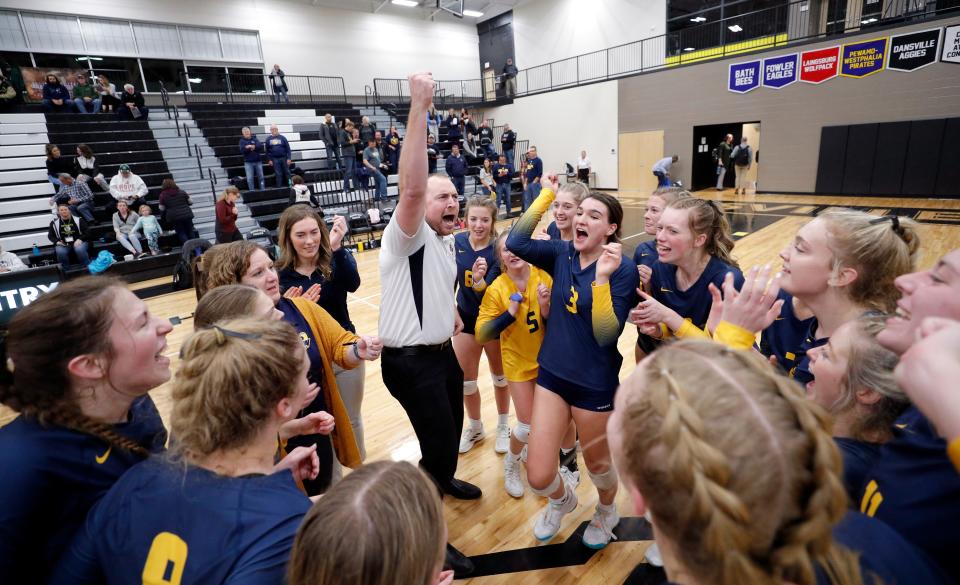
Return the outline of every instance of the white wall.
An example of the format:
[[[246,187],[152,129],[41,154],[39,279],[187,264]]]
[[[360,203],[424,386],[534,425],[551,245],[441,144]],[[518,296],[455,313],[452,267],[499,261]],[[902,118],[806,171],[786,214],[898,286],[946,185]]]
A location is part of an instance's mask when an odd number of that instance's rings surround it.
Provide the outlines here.
[[[537,146],[539,155],[543,159],[545,172],[565,173],[565,163],[575,164],[581,150],[586,150],[597,175],[597,188],[617,189],[618,185],[618,160],[616,151],[618,144],[618,87],[616,81],[612,81],[521,98],[512,104],[486,110],[485,117],[492,118],[497,126],[508,122],[517,133],[520,140],[529,140],[531,146]]]
[[[467,79],[476,77],[478,69],[478,38],[475,23],[432,22],[413,18],[312,6],[308,3],[285,0],[85,0],[80,4],[63,0],[3,0],[4,8],[71,13],[81,11],[83,15],[259,30],[264,60],[268,67],[278,62],[286,73],[343,76],[347,93],[361,96],[374,77],[395,78],[417,71],[431,71],[437,79]]]
[[[513,23],[517,66],[522,69],[663,34],[665,29],[666,3],[661,0],[532,0],[513,9]]]

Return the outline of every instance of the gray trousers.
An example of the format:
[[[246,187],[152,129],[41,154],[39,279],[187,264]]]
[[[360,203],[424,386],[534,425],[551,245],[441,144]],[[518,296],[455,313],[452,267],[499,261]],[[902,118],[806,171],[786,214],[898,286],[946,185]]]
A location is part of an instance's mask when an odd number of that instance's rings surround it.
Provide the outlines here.
[[[363,424],[361,414],[361,408],[364,391],[366,361],[361,361],[360,365],[351,370],[347,370],[334,363],[332,364],[337,386],[349,416],[351,425],[359,448],[361,460],[366,459]],[[342,478],[342,468],[334,455],[333,473],[331,486]]]

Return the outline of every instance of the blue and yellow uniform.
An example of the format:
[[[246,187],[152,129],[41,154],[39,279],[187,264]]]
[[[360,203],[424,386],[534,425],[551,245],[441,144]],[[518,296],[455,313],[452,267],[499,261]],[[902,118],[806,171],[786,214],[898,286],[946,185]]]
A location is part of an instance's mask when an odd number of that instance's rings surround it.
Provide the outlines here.
[[[494,249],[494,237],[487,246],[479,250],[474,250],[469,241],[469,232],[462,232],[455,235],[454,239],[457,269],[457,283],[456,306],[464,325],[463,332],[471,335],[475,335],[476,322],[485,288],[499,276],[500,272]],[[484,284],[480,291],[475,290],[472,269],[475,262],[478,257],[484,258],[487,264],[487,271],[483,280]]]
[[[562,234],[555,221],[552,221],[547,227],[545,231],[551,240],[562,240]]]
[[[865,478],[872,467],[880,453],[881,444],[868,442],[844,437],[833,437],[842,457],[844,484],[851,502],[855,504],[862,490]]]
[[[942,567],[955,583],[960,581],[960,557],[956,553],[954,538],[960,525],[960,477],[946,453],[947,443],[931,431],[932,427],[927,423],[903,427],[895,426],[893,439],[883,445],[873,467],[867,472],[861,495],[855,503],[863,513],[881,520],[901,534],[905,539],[921,549]],[[911,406],[901,420],[924,420],[915,407]]]
[[[537,294],[538,285],[542,283],[548,288],[552,287],[553,281],[549,274],[535,266],[530,266],[530,274],[515,318],[507,311],[511,303],[510,296],[518,291],[516,286],[507,274],[501,274],[486,290],[477,321],[477,342],[483,343],[500,337],[504,373],[508,381],[521,382],[536,379],[538,372],[537,358],[545,335],[545,320],[541,314]]]
[[[635,250],[633,258],[635,264],[638,266],[642,265],[652,267],[658,260],[658,252],[656,246],[656,240],[649,240],[639,244]]]
[[[285,570],[298,526],[312,503],[298,488],[289,470],[269,475],[221,476],[200,467],[175,463],[156,458],[137,465],[124,475],[91,511],[83,528],[55,571],[51,582],[60,585],[100,584],[119,585],[163,584],[176,585],[226,583],[250,585],[274,585],[284,581]]]
[[[55,425],[45,426],[30,418],[21,416],[0,429],[0,521],[0,582],[11,585],[43,583],[47,574],[81,528],[89,510],[124,473],[143,458],[94,436]],[[167,434],[155,405],[148,395],[133,401],[127,422],[113,426],[118,433],[155,453],[164,450]]]
[[[809,361],[806,357],[806,348],[813,347],[812,342],[805,342],[809,336],[813,336],[813,326],[815,319],[811,317],[801,320],[795,314],[793,296],[783,291],[779,291],[778,298],[784,301],[780,314],[772,324],[762,331],[759,349],[766,357],[775,356],[780,367],[792,377],[795,369],[803,362],[804,366],[804,371],[809,372]],[[829,340],[825,339],[819,345],[825,344]]]
[[[537,384],[562,396],[571,406],[601,412],[612,411],[613,397],[619,383],[618,375],[623,358],[615,345],[631,309],[634,305],[639,278],[636,267],[626,255],[605,285],[595,285],[596,262],[582,269],[579,254],[572,241],[535,240],[530,236],[556,195],[548,189],[542,191],[511,231],[507,243],[508,249],[526,261],[548,272],[554,280],[551,296],[550,335],[545,337],[538,361],[540,368]]]

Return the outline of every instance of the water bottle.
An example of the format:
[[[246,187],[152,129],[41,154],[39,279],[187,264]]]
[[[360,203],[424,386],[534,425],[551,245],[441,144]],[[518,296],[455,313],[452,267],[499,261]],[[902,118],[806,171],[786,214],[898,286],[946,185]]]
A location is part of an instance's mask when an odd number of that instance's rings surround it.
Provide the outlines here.
[[[34,241],[32,248],[32,255],[35,256],[40,256],[40,250],[38,244]]]

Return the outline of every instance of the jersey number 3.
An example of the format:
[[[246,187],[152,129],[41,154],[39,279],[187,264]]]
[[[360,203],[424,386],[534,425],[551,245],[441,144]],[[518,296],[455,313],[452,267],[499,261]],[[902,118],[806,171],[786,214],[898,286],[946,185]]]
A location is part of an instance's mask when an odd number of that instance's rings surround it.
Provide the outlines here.
[[[867,485],[864,491],[860,506],[860,511],[869,517],[874,517],[883,500],[883,497],[879,490],[879,486],[875,480],[871,480]]]
[[[142,585],[180,585],[183,575],[188,552],[187,543],[177,535],[167,532],[160,532],[153,540],[142,574]]]
[[[529,333],[534,333],[539,330],[539,323],[536,317],[536,312],[531,310],[527,314],[526,319],[526,323],[529,327]]]
[[[579,296],[579,294],[573,285],[570,286],[571,295],[565,306],[568,312],[573,314],[577,314],[577,303]]]

